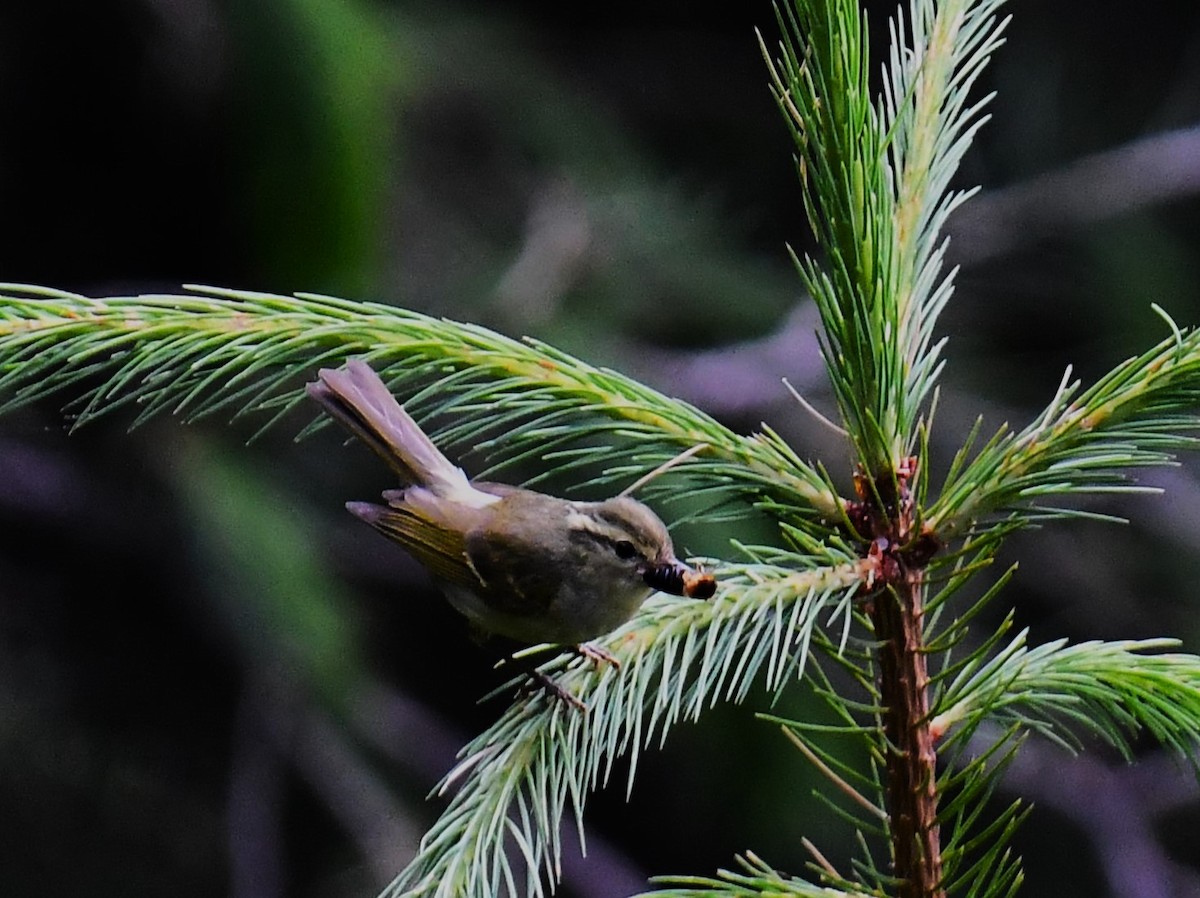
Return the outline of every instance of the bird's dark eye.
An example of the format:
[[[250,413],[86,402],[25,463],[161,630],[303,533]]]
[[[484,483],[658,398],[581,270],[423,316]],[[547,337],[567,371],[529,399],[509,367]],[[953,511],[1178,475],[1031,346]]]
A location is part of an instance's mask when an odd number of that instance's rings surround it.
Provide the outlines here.
[[[613,545],[614,551],[618,558],[625,559],[631,559],[638,553],[635,547],[629,540],[618,540]]]

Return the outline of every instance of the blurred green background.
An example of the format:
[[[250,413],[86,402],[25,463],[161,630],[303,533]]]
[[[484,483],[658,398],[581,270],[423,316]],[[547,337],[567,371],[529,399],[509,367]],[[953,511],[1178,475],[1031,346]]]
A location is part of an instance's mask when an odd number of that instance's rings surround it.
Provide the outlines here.
[[[695,4],[365,3],[336,0],[51,0],[0,6],[0,278],[103,294],[173,290],[187,282],[376,299],[541,338],[695,402],[742,431],[764,420],[846,477],[845,451],[787,396],[781,376],[831,412],[812,335],[814,323],[784,249],[809,245],[786,130],[777,119],[753,27],[776,42],[768,2],[701,11]],[[424,797],[466,739],[499,714],[499,703],[475,703],[499,678],[410,560],[341,510],[389,485],[381,466],[328,431],[297,445],[286,425],[246,448],[251,427],[109,420],[67,435],[60,403],[48,402],[0,421],[0,855],[5,895],[371,896],[398,870],[442,804]],[[944,464],[975,415],[1023,424],[1050,395],[1069,362],[1087,379],[1167,333],[1148,305],[1157,301],[1183,325],[1200,321],[1200,9],[1193,2],[1012,2],[1009,38],[979,88],[1000,92],[960,180],[985,192],[952,221],[952,261],[964,267],[943,329],[951,338],[934,462]],[[637,891],[650,873],[708,873],[748,847],[788,870],[802,867],[805,834],[842,864],[848,835],[809,794],[817,778],[770,724],[752,722],[751,708],[720,708],[645,757],[630,804],[618,786],[593,799],[587,863],[568,852],[564,895],[602,898]],[[1200,467],[1190,458],[1182,468],[1145,474],[1168,495],[1096,502],[1090,509],[1132,517],[1131,527],[1070,522],[1013,542],[1008,555],[1023,565],[1007,597],[1036,640],[1176,635],[1200,651]],[[1129,771],[1101,752],[1078,761],[1034,744],[998,802],[1022,793],[1040,805],[1020,836],[1032,895],[1200,895],[1200,803],[1195,784],[1146,745],[1145,763]],[[723,552],[726,538],[764,539],[736,527],[681,532],[677,540],[694,551]],[[892,5],[874,3],[872,25],[881,48]],[[775,710],[811,713],[800,695]]]

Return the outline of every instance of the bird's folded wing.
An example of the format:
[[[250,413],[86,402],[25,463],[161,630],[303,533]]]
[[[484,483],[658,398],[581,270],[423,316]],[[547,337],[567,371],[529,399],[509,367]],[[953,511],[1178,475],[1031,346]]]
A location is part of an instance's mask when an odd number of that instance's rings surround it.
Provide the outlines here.
[[[426,516],[419,508],[396,502],[388,507],[362,502],[347,503],[349,510],[383,534],[399,543],[439,580],[471,589],[477,589],[487,586],[468,560],[462,531],[449,527],[443,522]]]
[[[465,540],[465,551],[473,569],[488,588],[489,605],[496,611],[518,617],[544,614],[559,593],[562,585],[562,574],[556,571],[540,547],[506,533],[486,528],[478,528],[468,533]]]

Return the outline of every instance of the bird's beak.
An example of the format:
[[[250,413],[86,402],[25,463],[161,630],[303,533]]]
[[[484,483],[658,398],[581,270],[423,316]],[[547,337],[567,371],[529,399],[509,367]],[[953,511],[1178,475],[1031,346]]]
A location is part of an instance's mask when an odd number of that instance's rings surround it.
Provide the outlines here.
[[[661,592],[699,599],[707,599],[712,597],[716,589],[716,581],[712,574],[694,569],[680,561],[674,559],[649,566],[642,575],[647,585]]]

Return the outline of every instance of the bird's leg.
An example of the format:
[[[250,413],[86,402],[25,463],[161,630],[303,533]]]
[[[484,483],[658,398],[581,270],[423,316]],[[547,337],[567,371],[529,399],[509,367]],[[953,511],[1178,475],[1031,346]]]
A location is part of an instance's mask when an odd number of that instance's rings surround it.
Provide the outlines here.
[[[594,642],[588,642],[573,646],[573,651],[579,656],[592,661],[598,666],[609,664],[618,670],[621,666],[619,659],[604,647]]]
[[[523,670],[530,679],[535,681],[547,692],[583,711],[587,711],[587,707],[581,700],[535,666],[526,657],[512,658]],[[619,659],[604,647],[594,642],[588,642],[571,646],[570,650],[580,657],[585,659],[600,667],[607,664],[618,670],[621,665]]]
[[[583,711],[587,710],[586,704],[576,696],[568,691],[556,681],[541,671],[526,656],[514,657],[510,659],[517,663],[529,679],[533,680],[546,692]],[[576,644],[570,647],[570,651],[600,667],[607,664],[617,669],[621,667],[619,659],[605,648],[594,642]]]
[[[528,678],[537,684],[548,694],[584,712],[588,710],[586,704],[576,696],[567,690],[556,681],[535,667],[531,667],[525,671]]]
[[[539,688],[552,697],[560,700],[582,711],[586,711],[587,707],[579,698],[571,693],[552,678],[538,669],[536,662],[528,655],[517,653],[510,653],[502,656],[499,663],[503,664],[507,663],[513,664],[528,682]]]

